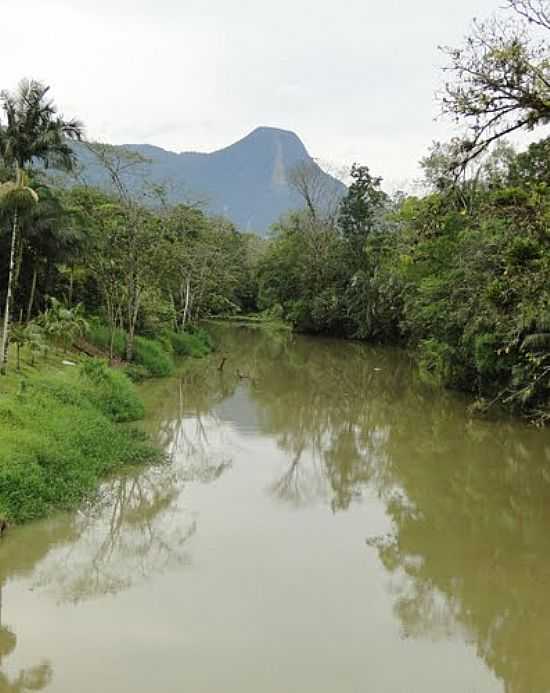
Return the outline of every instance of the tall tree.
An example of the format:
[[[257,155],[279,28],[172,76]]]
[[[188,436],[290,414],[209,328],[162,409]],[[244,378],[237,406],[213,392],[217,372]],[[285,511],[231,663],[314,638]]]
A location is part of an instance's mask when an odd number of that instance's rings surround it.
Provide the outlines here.
[[[344,235],[352,244],[360,246],[360,250],[367,237],[373,230],[388,199],[386,194],[381,188],[382,178],[371,174],[368,166],[353,164],[350,175],[353,181],[340,205],[339,223]]]
[[[28,178],[23,170],[17,168],[17,177],[15,182],[10,181],[0,185],[0,206],[12,213],[12,224],[7,287],[4,314],[2,334],[0,345],[0,374],[6,374],[8,340],[14,281],[18,223],[21,214],[38,202],[38,196],[35,190],[28,185]]]
[[[302,198],[309,214],[314,220],[320,218],[327,221],[333,220],[342,197],[342,191],[335,181],[326,174],[314,160],[302,160],[293,166],[288,175],[288,181],[290,185]]]
[[[148,190],[145,178],[144,165],[149,161],[138,153],[124,148],[100,143],[89,143],[87,147],[108,175],[110,180],[112,190],[118,199],[119,209],[122,214],[122,222],[116,226],[118,250],[122,250],[121,259],[122,274],[120,280],[123,284],[125,297],[123,309],[128,337],[126,344],[126,360],[132,361],[134,354],[134,346],[136,327],[144,292],[151,283],[154,276],[153,257],[156,250],[155,235],[155,217],[142,205],[152,193],[157,197],[157,190]],[[141,183],[141,188],[137,194],[131,192],[131,183]]]
[[[467,127],[468,134],[457,151],[453,167],[460,169],[486,150],[492,142],[518,130],[531,130],[550,121],[550,51],[548,39],[550,35],[550,6],[548,0],[507,0],[507,8],[515,14],[515,18],[499,15],[486,22],[474,21],[473,29],[461,48],[443,47],[443,52],[448,56],[450,63],[445,69],[451,76],[441,97],[442,111]]]
[[[4,319],[4,325],[0,350],[0,371],[4,374],[6,369],[10,319],[11,301],[14,287],[15,253],[18,237],[19,217],[22,207],[34,198],[28,183],[27,172],[34,161],[40,162],[46,167],[54,165],[69,171],[74,165],[74,154],[67,139],[81,139],[84,128],[78,120],[66,120],[58,114],[55,105],[48,97],[49,87],[33,80],[22,80],[14,94],[3,90],[0,94],[0,101],[4,116],[0,122],[0,157],[5,165],[13,172],[12,188],[3,188],[3,197],[12,209],[12,234]]]

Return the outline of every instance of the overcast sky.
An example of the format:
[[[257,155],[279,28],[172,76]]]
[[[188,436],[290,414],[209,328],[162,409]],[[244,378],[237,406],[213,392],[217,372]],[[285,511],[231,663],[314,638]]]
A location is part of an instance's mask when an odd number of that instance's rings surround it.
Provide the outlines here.
[[[433,139],[444,139],[453,132],[445,121],[434,122],[438,110],[433,94],[441,83],[444,58],[437,50],[438,44],[459,44],[474,17],[486,17],[498,8],[500,0],[311,0],[26,0],[20,3],[1,0],[2,24],[0,43],[0,88],[13,88],[22,76],[37,78],[52,86],[52,95],[66,116],[78,115],[85,123],[88,136],[115,143],[152,143],[176,151],[210,151],[232,143],[260,124],[294,130],[302,139],[312,155],[337,167],[356,161],[367,164],[393,187],[418,175],[417,163]]]

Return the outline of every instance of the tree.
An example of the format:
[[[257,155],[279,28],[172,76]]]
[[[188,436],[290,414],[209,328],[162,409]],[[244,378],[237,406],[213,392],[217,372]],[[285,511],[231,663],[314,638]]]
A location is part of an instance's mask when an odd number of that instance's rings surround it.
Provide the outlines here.
[[[37,300],[44,306],[44,298],[51,292],[52,266],[56,267],[60,276],[68,277],[67,302],[71,308],[74,290],[75,264],[85,251],[88,232],[76,210],[65,204],[63,196],[47,186],[40,186],[38,190],[40,199],[38,204],[24,220],[21,230],[22,241],[24,241],[27,261],[27,277],[28,300],[26,304],[27,322],[31,319]]]
[[[339,225],[345,237],[356,244],[362,245],[368,236],[373,230],[387,201],[387,196],[381,188],[382,178],[371,174],[368,166],[353,164],[350,176],[353,181],[341,203],[339,214]]]
[[[52,296],[50,299],[50,305],[39,321],[41,326],[46,334],[53,337],[63,344],[65,352],[76,338],[83,335],[88,330],[88,324],[83,315],[83,306],[80,304],[72,308],[68,308]]]
[[[328,219],[332,218],[338,206],[341,196],[337,183],[326,174],[314,160],[304,160],[297,163],[289,172],[288,179],[290,185],[303,199],[309,213],[313,219],[321,217]]]
[[[139,203],[135,194],[130,193],[130,184],[134,178],[143,179],[143,167],[148,161],[138,153],[119,147],[97,143],[87,145],[89,150],[108,174],[119,205],[121,223],[117,224],[115,230],[117,234],[116,242],[121,271],[119,281],[124,285],[124,298],[123,309],[127,332],[126,351],[126,359],[130,362],[133,358],[136,327],[144,292],[154,279],[158,271],[152,260],[157,247],[158,236],[154,216]],[[140,192],[143,202],[149,193],[143,186]]]
[[[22,80],[14,94],[4,91],[0,93],[0,100],[4,114],[4,122],[0,121],[0,157],[7,168],[12,171],[14,180],[2,187],[2,197],[12,210],[12,231],[4,322],[0,352],[0,372],[5,374],[7,359],[11,303],[14,285],[15,255],[18,237],[19,212],[30,204],[37,202],[36,194],[28,185],[28,169],[35,160],[47,167],[54,165],[69,171],[74,165],[74,154],[67,140],[81,138],[83,130],[81,123],[76,120],[66,120],[58,114],[53,102],[47,98],[49,87],[33,80]]]
[[[15,260],[19,216],[23,210],[38,202],[38,195],[28,184],[28,177],[22,169],[17,169],[16,181],[0,184],[0,205],[12,212],[13,216],[10,249],[8,277],[2,335],[0,346],[0,373],[4,375],[6,371],[9,336],[10,317],[14,284]]]
[[[431,192],[441,193],[450,201],[454,200],[457,205],[466,210],[471,211],[480,192],[482,187],[491,188],[502,186],[508,177],[510,168],[516,157],[514,148],[504,139],[496,141],[493,146],[478,157],[475,161],[471,161],[458,170],[454,170],[457,156],[461,149],[461,139],[453,138],[450,142],[442,143],[437,141],[433,142],[428,154],[419,161],[424,174],[423,185]]]
[[[463,167],[486,150],[492,142],[519,130],[531,130],[550,121],[550,62],[548,36],[550,29],[550,10],[547,0],[508,0],[507,5],[516,15],[515,21],[501,16],[485,22],[474,21],[472,30],[462,48],[442,47],[451,62],[445,69],[453,78],[446,83],[441,99],[442,111],[467,127],[469,134],[462,142],[453,164],[455,170]]]
[[[550,180],[550,136],[537,142],[530,144],[527,150],[518,154],[511,164],[509,174],[510,181],[512,185],[519,185],[527,183],[548,183]]]

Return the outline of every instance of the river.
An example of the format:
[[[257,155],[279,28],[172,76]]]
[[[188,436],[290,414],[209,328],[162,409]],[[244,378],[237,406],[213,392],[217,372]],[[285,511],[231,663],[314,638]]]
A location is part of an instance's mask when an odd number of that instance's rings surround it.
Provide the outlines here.
[[[485,421],[468,418],[467,400],[421,382],[403,352],[236,326],[217,328],[219,352],[207,361],[187,365],[178,376],[142,386],[149,414],[144,425],[169,455],[170,463],[128,474],[105,483],[98,499],[78,511],[10,531],[0,545],[0,693],[44,690],[59,693],[437,693],[541,693],[550,691],[550,434],[513,421]],[[222,373],[216,368],[224,354],[227,360]]]

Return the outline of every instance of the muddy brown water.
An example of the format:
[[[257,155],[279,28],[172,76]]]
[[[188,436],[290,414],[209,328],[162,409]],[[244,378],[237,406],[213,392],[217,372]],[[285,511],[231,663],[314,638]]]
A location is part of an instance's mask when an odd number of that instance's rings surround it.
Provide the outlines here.
[[[59,693],[365,693],[470,693],[474,692],[541,693],[550,691],[550,432],[531,429],[518,422],[470,420],[464,399],[419,382],[405,355],[397,351],[233,326],[215,328],[221,354],[188,367],[176,377],[143,386],[149,413],[145,426],[169,454],[172,463],[114,479],[103,485],[99,499],[78,511],[9,532],[0,545],[0,693],[44,690]],[[216,370],[222,352],[228,358],[222,374]]]

